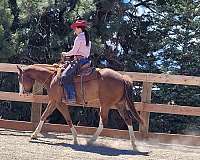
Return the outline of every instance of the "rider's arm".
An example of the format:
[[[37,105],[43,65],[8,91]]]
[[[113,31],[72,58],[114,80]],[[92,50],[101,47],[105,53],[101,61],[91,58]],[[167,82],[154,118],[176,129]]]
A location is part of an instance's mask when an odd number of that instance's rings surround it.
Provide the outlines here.
[[[65,56],[69,56],[76,55],[80,48],[81,41],[79,37],[76,37],[75,41],[74,42],[73,48],[68,52],[62,52],[62,55]]]

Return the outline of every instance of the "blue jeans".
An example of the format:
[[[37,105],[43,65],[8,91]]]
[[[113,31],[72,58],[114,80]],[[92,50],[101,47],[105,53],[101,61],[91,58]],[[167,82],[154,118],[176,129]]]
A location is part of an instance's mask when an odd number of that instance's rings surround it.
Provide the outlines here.
[[[71,61],[69,65],[71,65],[71,66],[66,68],[63,72],[61,76],[61,82],[64,87],[65,94],[66,93],[67,93],[66,98],[67,99],[71,100],[75,100],[76,99],[75,88],[73,81],[74,76],[77,75],[78,72],[81,66],[85,64],[90,63],[89,59],[87,58],[83,58],[79,60],[75,60]]]

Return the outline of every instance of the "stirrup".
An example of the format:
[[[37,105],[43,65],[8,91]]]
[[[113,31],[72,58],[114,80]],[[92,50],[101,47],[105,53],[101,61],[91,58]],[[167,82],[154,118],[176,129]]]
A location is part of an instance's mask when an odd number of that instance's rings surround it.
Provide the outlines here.
[[[76,104],[76,99],[67,99],[66,101],[66,98],[62,98],[61,101],[66,104]]]
[[[76,99],[69,99],[67,100],[68,104],[76,104]]]
[[[62,98],[61,101],[62,102],[67,104],[67,100],[64,98]]]

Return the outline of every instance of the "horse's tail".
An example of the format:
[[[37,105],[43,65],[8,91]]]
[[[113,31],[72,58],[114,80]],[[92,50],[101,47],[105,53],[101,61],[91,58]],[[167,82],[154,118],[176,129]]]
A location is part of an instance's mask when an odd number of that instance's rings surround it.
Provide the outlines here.
[[[133,86],[131,80],[129,80],[129,78],[124,76],[124,96],[127,103],[129,109],[131,113],[131,117],[134,117],[137,121],[143,125],[144,125],[144,122],[142,118],[141,118],[134,105],[134,102],[131,100],[133,96],[133,92],[132,89],[133,91]]]

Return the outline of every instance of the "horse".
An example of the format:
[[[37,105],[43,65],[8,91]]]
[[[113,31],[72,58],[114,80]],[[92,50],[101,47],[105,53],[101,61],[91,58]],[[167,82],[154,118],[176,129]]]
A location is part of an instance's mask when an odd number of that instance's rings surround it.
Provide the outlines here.
[[[99,75],[95,78],[88,81],[83,84],[75,83],[77,104],[83,104],[82,92],[84,92],[85,98],[85,101],[87,101],[87,105],[94,106],[99,106],[100,109],[99,114],[100,118],[99,121],[99,125],[96,131],[92,137],[87,141],[87,144],[93,144],[96,140],[105,126],[107,125],[108,117],[108,113],[111,106],[115,106],[128,127],[129,135],[133,150],[137,150],[134,133],[133,131],[132,120],[134,118],[143,125],[145,125],[143,120],[135,109],[133,101],[131,100],[132,96],[132,90],[133,86],[130,77],[121,74],[109,68],[105,68],[98,71]],[[42,86],[46,88],[49,99],[48,105],[42,115],[39,123],[35,130],[31,135],[31,139],[36,139],[37,135],[40,131],[47,117],[57,108],[61,113],[69,126],[73,136],[74,140],[74,144],[78,144],[77,137],[77,133],[75,128],[72,123],[67,104],[62,101],[62,97],[64,97],[63,87],[60,84],[60,80],[57,74],[58,70],[54,65],[40,64],[35,64],[22,67],[17,65],[18,72],[19,86],[19,94],[30,93],[35,81],[39,82]],[[84,91],[83,90],[83,86],[84,84]]]

